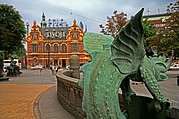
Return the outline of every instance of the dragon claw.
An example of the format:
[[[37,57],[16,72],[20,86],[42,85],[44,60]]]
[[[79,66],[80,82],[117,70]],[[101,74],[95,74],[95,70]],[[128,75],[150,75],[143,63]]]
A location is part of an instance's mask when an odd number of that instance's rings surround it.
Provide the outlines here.
[[[131,97],[132,95],[136,95],[136,93],[132,91],[133,92],[127,92],[125,95],[125,100],[128,106],[129,104],[130,106],[131,101]]]
[[[128,118],[128,114],[127,110],[124,110],[123,113],[126,118],[127,119]]]
[[[162,109],[161,105],[159,101],[156,101],[155,104],[155,108],[157,112],[160,112]]]

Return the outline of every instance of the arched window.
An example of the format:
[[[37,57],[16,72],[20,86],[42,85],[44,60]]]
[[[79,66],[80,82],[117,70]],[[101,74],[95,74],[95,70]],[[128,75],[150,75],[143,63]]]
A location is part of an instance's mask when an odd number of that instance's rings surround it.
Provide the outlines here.
[[[65,52],[63,53],[67,52],[67,46],[64,44],[62,44],[62,52]]]
[[[50,45],[48,43],[46,46],[46,52],[50,52]]]
[[[38,44],[32,44],[31,47],[32,50],[30,51],[34,52],[38,52]]]
[[[72,52],[78,52],[79,51],[78,46],[78,44],[72,44]]]
[[[58,53],[58,45],[56,43],[54,46],[54,52],[57,53]]]

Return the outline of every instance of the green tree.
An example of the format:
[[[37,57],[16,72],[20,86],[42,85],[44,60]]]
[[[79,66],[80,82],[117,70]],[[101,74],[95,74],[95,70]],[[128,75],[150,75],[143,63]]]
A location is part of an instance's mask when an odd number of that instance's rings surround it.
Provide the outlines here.
[[[170,9],[171,16],[170,18],[166,20],[166,29],[165,29],[163,34],[165,34],[162,36],[166,37],[166,36],[170,37],[167,39],[171,41],[168,43],[172,45],[168,48],[172,48],[170,49],[174,50],[175,54],[175,56],[179,57],[179,1],[175,2],[173,5],[172,3],[168,6],[166,7],[168,8],[167,11],[169,11]]]
[[[146,39],[150,37],[155,35],[156,34],[155,27],[149,20],[148,18],[143,18],[142,22],[144,30],[144,39]]]
[[[113,37],[115,36],[118,31],[120,31],[121,28],[128,22],[127,20],[127,16],[124,12],[118,13],[116,12],[118,11],[114,11],[112,17],[108,17],[107,15],[107,24],[105,26],[101,24],[99,25],[101,29],[101,33],[106,34],[104,35],[109,35]],[[144,34],[144,39],[145,39],[152,36],[156,34],[156,31],[154,29],[154,24],[153,26],[149,20],[145,18],[146,19],[142,19],[144,20],[142,21],[145,33]]]
[[[13,8],[13,6],[5,4],[0,4],[0,50],[2,50],[6,53],[6,57],[7,59],[8,55],[13,55],[14,51],[18,52],[18,51],[22,50],[24,46],[22,44],[23,39],[24,41],[26,31],[25,30],[24,21],[23,23],[22,18],[18,11],[15,10],[15,8]]]
[[[107,17],[107,24],[105,26],[101,24],[99,26],[101,29],[101,33],[106,34],[104,35],[109,35],[113,37],[115,37],[116,33],[127,23],[127,16],[124,12],[118,13],[116,12],[118,11],[114,11],[112,17]],[[150,48],[149,49],[150,45],[150,40],[146,39],[153,36],[157,33],[156,32],[154,29],[154,25],[152,24],[151,23],[147,18],[146,18],[142,20],[142,22],[144,29],[144,45],[147,53],[148,53]]]
[[[143,18],[142,22],[144,30],[144,48],[145,46],[147,56],[151,55],[152,54],[151,49],[151,44],[150,46],[151,42],[151,37],[155,35],[156,35],[155,26],[150,22],[148,18]]]
[[[161,29],[159,33],[160,35],[159,34],[160,40],[159,38],[160,42],[160,45],[164,47],[161,48],[161,51],[168,52],[170,50],[174,50],[175,56],[179,57],[179,1],[177,1],[177,2],[173,4],[174,3],[170,3],[167,7],[167,11],[169,15],[170,13],[170,17],[165,21],[165,25],[164,29]]]
[[[118,13],[116,12],[118,11],[114,11],[112,16],[110,17],[107,16],[107,24],[105,26],[101,24],[99,26],[101,29],[101,33],[106,34],[104,35],[109,35],[113,37],[115,37],[116,33],[127,23],[127,16],[124,12]]]

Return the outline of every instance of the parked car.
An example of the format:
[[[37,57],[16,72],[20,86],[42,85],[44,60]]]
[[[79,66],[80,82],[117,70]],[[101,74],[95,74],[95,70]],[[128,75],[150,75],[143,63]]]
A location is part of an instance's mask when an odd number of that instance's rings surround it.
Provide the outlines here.
[[[22,65],[20,60],[18,59],[14,59],[15,64],[18,66],[19,66],[20,69],[22,69]],[[10,66],[11,62],[11,60],[4,60],[4,66]]]
[[[179,64],[175,64],[171,66],[170,69],[173,70],[178,69],[179,71]]]
[[[31,67],[31,70],[39,70],[43,68],[42,65],[38,65]]]

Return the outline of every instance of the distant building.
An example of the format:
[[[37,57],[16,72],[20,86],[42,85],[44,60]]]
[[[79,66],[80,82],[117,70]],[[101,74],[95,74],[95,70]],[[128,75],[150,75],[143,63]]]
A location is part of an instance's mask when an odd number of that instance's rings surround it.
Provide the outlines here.
[[[165,13],[163,14],[159,14],[147,15],[143,16],[143,18],[147,18],[150,19],[148,20],[152,22],[151,23],[155,25],[155,30],[158,31],[162,28],[166,27],[165,26],[165,22],[167,18],[168,19],[170,16],[170,14],[169,13]]]
[[[41,64],[44,67],[48,67],[51,65],[62,65],[60,66],[65,67],[70,64],[69,63],[69,59],[72,54],[77,54],[80,58],[80,62],[83,63],[87,62],[90,58],[89,54],[87,52],[83,51],[83,40],[84,34],[83,29],[78,26],[75,20],[74,21],[72,26],[70,27],[69,28],[67,24],[63,19],[59,20],[50,20],[49,18],[49,23],[47,24],[45,20],[45,16],[43,12],[41,26],[40,28],[36,23],[36,21],[34,21],[32,27],[28,36],[27,37],[27,67],[29,67]]]

